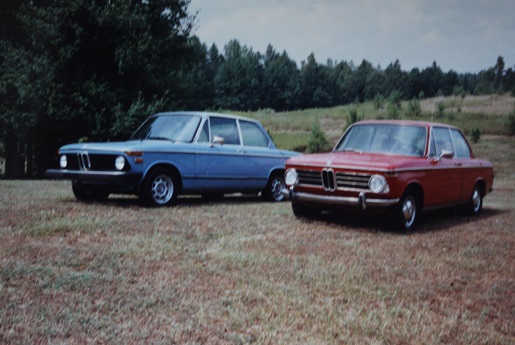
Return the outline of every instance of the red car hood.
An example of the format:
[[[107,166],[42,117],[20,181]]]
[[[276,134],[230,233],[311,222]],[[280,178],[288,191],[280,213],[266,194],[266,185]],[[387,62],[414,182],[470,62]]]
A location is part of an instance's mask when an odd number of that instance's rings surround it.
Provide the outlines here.
[[[286,166],[336,167],[356,169],[361,170],[393,170],[420,165],[428,160],[422,157],[406,156],[368,153],[348,152],[331,152],[333,153],[312,154],[293,157],[286,161]]]

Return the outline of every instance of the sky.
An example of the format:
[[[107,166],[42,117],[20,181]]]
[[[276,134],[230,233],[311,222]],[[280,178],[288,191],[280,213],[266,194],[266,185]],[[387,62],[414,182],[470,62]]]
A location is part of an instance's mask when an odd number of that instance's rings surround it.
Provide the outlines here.
[[[214,43],[221,53],[230,40],[237,39],[240,44],[264,54],[269,43],[279,53],[285,51],[299,66],[312,52],[318,63],[324,64],[330,59],[337,62],[346,61],[358,65],[365,60],[383,69],[398,59],[402,69],[408,71],[416,67],[422,70],[436,62],[443,71],[453,70],[459,73],[476,73],[494,66],[499,56],[503,56],[506,68],[515,66],[515,0],[191,0],[189,7],[190,14],[197,12],[197,26],[194,34],[209,47]]]

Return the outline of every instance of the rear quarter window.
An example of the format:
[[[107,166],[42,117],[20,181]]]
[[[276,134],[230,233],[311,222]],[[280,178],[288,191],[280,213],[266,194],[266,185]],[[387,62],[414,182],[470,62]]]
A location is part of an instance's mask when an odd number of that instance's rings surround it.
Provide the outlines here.
[[[242,136],[243,141],[243,145],[249,146],[264,147],[269,147],[269,142],[267,138],[259,127],[254,123],[246,121],[240,121],[240,125]]]

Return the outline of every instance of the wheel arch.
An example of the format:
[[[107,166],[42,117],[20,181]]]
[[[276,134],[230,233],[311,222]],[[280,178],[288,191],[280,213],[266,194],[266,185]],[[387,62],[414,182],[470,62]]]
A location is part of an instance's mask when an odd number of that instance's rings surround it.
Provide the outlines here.
[[[425,198],[424,191],[421,185],[417,182],[410,182],[405,188],[403,192],[403,194],[408,190],[413,190],[416,194],[416,202],[417,200],[419,210],[422,210],[424,207],[424,202]]]
[[[148,168],[145,173],[142,179],[143,182],[149,174],[158,169],[164,169],[170,172],[173,176],[177,184],[178,192],[182,192],[183,186],[182,176],[179,170],[175,165],[168,163],[156,163]]]
[[[284,168],[277,168],[277,167],[270,170],[266,183],[262,190],[261,189],[262,196],[265,200],[272,201],[280,201],[284,200],[284,196],[281,191],[285,188],[284,181]],[[277,185],[276,181],[278,178],[281,182],[280,181],[281,185]]]
[[[480,189],[481,195],[484,197],[486,194],[486,182],[484,179],[480,178],[474,183],[473,188],[476,186],[478,186]],[[472,193],[473,193],[473,189],[469,192]]]
[[[285,168],[283,167],[273,167],[269,172],[268,174],[267,183],[271,180],[271,178],[275,176],[276,175],[281,175],[284,177],[285,172]]]

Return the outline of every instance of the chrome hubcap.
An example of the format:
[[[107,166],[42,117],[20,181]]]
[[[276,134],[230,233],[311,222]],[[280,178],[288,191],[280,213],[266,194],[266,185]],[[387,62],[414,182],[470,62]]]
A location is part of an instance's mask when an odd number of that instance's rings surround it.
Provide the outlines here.
[[[282,200],[283,196],[282,194],[282,190],[284,187],[284,185],[281,179],[274,179],[274,181],[272,183],[271,190],[274,200],[278,201]]]
[[[168,202],[172,197],[174,190],[173,182],[169,176],[163,175],[158,175],[154,180],[152,184],[152,196],[155,202],[159,204],[164,204]]]
[[[415,219],[416,211],[416,205],[413,199],[409,198],[407,198],[404,203],[402,207],[402,213],[404,217],[405,221],[405,225],[406,227],[410,227],[413,223]]]
[[[473,207],[474,212],[478,212],[479,208],[480,210],[481,202],[481,197],[480,192],[476,189],[475,189],[472,197]]]

